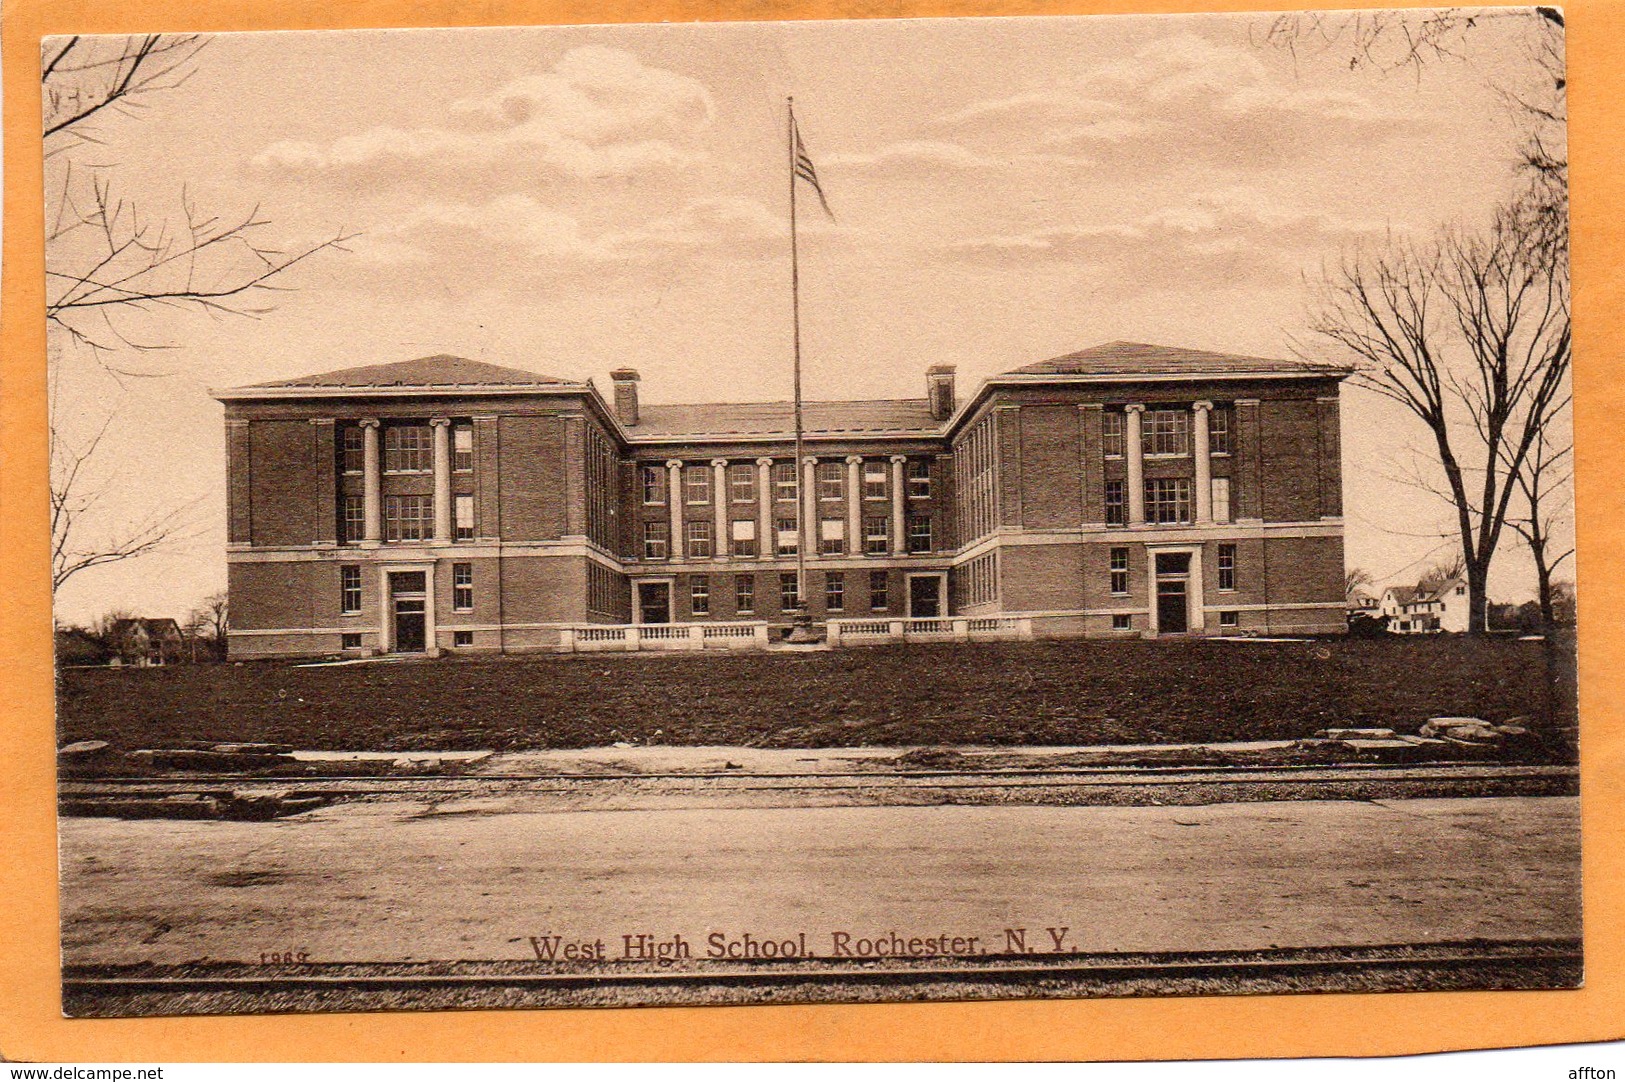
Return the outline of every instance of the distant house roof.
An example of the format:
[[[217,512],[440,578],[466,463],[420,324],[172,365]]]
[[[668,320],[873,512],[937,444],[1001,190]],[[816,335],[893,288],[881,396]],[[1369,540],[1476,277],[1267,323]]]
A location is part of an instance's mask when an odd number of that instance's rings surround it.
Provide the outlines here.
[[[404,361],[356,367],[262,383],[216,393],[220,398],[286,397],[304,390],[321,393],[348,390],[412,390],[444,388],[462,390],[478,389],[503,390],[582,387],[581,383],[539,373],[443,354]]]
[[[1351,370],[1347,367],[1307,361],[1264,358],[1142,343],[1118,341],[1097,346],[1014,369],[1005,375],[1087,375],[1120,377],[1151,376],[1228,376],[1238,374],[1343,376]]]
[[[181,637],[181,631],[176,620],[172,618],[124,618],[115,621],[111,628],[112,634],[116,637],[121,637],[126,633],[138,627],[150,636],[159,637]]]
[[[644,404],[640,408],[639,424],[624,427],[630,437],[638,440],[691,437],[786,437],[794,434],[794,412],[792,402],[724,403],[685,405]],[[928,400],[922,398],[848,401],[803,401],[803,433],[811,438],[846,435],[931,435],[940,432],[941,422],[933,418]]]

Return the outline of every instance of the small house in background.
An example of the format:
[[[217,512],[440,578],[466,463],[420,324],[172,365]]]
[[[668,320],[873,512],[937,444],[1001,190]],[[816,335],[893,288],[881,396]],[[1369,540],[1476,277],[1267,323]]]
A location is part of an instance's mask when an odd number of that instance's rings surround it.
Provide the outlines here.
[[[116,621],[110,630],[107,644],[112,653],[111,664],[142,667],[159,666],[183,660],[185,653],[185,638],[177,622],[171,618],[129,618]]]
[[[1401,634],[1420,634],[1440,632],[1464,633],[1468,630],[1470,608],[1466,580],[1458,575],[1430,589],[1412,588],[1391,588],[1385,592],[1382,601],[1382,613],[1390,616],[1389,631]]]

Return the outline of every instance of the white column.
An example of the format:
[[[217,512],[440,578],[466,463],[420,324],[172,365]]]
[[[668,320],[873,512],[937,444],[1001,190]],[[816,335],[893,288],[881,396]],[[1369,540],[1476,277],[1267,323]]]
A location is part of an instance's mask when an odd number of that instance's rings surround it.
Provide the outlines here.
[[[441,652],[437,641],[438,629],[436,616],[437,596],[435,572],[436,564],[430,561],[425,567],[425,648],[430,657],[439,657]]]
[[[727,460],[718,458],[710,461],[713,471],[714,530],[716,537],[713,547],[713,557],[720,558],[731,554],[731,516],[729,512],[729,498],[727,472]]]
[[[776,539],[773,529],[773,488],[771,475],[773,459],[766,457],[756,459],[757,471],[758,528],[758,559],[769,559],[776,553]]]
[[[853,555],[861,555],[863,551],[862,530],[863,503],[862,478],[862,457],[856,455],[846,456],[847,472],[847,552]]]
[[[683,489],[682,462],[678,460],[669,460],[666,464],[668,471],[668,500],[670,520],[670,536],[668,548],[669,558],[673,560],[684,558],[686,554],[683,535]]]
[[[1198,401],[1193,404],[1194,418],[1194,448],[1195,520],[1197,524],[1211,524],[1213,520],[1211,495],[1212,491],[1211,475],[1209,419],[1213,404],[1209,401]]]
[[[906,455],[891,455],[890,459],[891,467],[891,550],[894,555],[903,555],[906,551],[906,510],[905,471]]]
[[[1128,522],[1132,527],[1145,524],[1142,428],[1141,416],[1145,407],[1141,404],[1130,404],[1125,407],[1127,418],[1125,440],[1126,445]]]
[[[376,545],[382,538],[382,508],[379,436],[380,423],[375,417],[361,420],[364,439],[363,485],[364,489],[364,540]]]
[[[450,420],[446,418],[431,418],[430,423],[433,433],[433,541],[438,544],[448,544],[452,538],[452,504],[450,448]]]
[[[817,459],[811,456],[803,458],[801,494],[802,520],[803,524],[802,535],[798,542],[803,553],[808,556],[816,556],[819,551],[819,536],[820,526],[816,486]],[[801,604],[806,605],[807,599],[803,596]],[[803,591],[808,587],[803,583]]]

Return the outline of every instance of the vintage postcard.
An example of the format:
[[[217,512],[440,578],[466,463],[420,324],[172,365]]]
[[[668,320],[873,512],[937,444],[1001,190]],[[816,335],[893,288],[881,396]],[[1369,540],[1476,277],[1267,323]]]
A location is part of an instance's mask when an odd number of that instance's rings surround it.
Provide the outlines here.
[[[1301,13],[45,36],[41,42],[63,1008],[69,1017],[1577,988],[1583,985],[1564,14],[1550,7]]]

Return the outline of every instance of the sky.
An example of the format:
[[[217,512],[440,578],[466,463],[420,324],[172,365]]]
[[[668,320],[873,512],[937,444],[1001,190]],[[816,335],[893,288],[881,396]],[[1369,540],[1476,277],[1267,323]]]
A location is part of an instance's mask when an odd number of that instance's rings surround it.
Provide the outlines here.
[[[58,594],[59,619],[83,622],[111,609],[180,616],[224,584],[224,445],[221,409],[209,389],[445,352],[607,386],[611,368],[638,368],[645,402],[787,399],[791,359],[785,107],[789,94],[835,219],[801,202],[803,351],[808,398],[921,397],[929,364],[956,364],[961,396],[990,374],[1107,341],[1130,340],[1268,356],[1319,348],[1307,331],[1315,281],[1344,251],[1483,217],[1517,188],[1518,128],[1500,90],[1533,76],[1516,35],[1494,26],[1475,36],[1466,58],[1395,73],[1352,68],[1337,50],[1285,52],[1262,41],[1268,17],[1245,15],[933,20],[215,35],[181,85],[148,95],[139,111],[100,122],[95,139],[47,159],[47,193],[96,172],[144,216],[179,220],[183,203],[228,217],[258,209],[264,241],[294,251],[343,234],[351,239],[296,266],[246,316],[168,310],[119,322],[121,335],[167,349],[97,358],[53,330],[57,426],[69,446],[106,426],[89,478],[103,494],[88,529],[108,531],[170,507],[185,507],[186,536],[161,553],[81,573]],[[1343,419],[1347,560],[1383,582],[1411,580],[1448,546],[1449,509],[1403,480],[1431,467],[1422,425],[1366,390],[1345,387]],[[1498,558],[1491,596],[1530,596],[1529,561],[1512,538]]]

